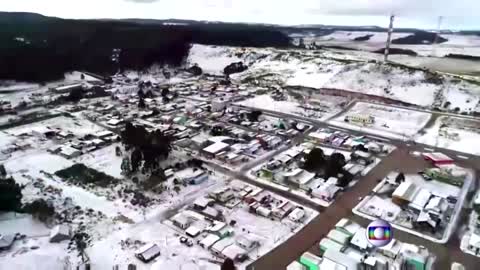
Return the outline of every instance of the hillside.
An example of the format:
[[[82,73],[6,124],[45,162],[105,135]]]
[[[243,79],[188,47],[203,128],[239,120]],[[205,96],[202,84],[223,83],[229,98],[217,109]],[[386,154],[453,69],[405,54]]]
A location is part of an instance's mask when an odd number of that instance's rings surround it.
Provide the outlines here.
[[[187,60],[191,64],[196,63],[211,73],[221,74],[224,64],[232,62],[242,61],[250,67],[247,71],[231,76],[236,80],[255,82],[256,80],[262,85],[298,86],[318,89],[325,88],[344,90],[388,98],[419,106],[432,108],[449,102],[451,107],[459,107],[460,111],[469,113],[477,109],[480,95],[480,86],[446,76],[436,75],[429,72],[409,68],[395,64],[386,65],[380,62],[363,60],[352,55],[343,54],[325,51],[291,50],[282,50],[267,48],[258,49],[254,48],[217,47],[198,45],[194,45]],[[448,89],[444,86],[448,84]]]
[[[166,24],[139,23],[130,21],[112,20],[69,20],[46,17],[37,14],[23,13],[8,13],[0,12],[0,79],[9,79],[40,82],[62,78],[64,73],[73,70],[85,70],[107,75],[111,74],[119,69],[144,69],[155,63],[177,66],[181,64],[187,55],[191,43],[261,47],[287,47],[290,43],[290,39],[282,33],[268,26],[233,24],[212,24],[200,23],[191,25],[187,24]]]

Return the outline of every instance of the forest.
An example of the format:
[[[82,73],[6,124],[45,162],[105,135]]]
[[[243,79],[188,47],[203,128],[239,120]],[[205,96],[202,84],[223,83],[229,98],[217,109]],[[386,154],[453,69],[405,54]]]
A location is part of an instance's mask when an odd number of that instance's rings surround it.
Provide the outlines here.
[[[196,22],[188,24],[163,24],[158,21],[153,21],[149,23],[133,20],[71,20],[49,17],[31,13],[14,13],[0,12],[0,79],[8,79],[37,82],[43,82],[60,79],[65,72],[73,70],[84,70],[108,76],[119,70],[128,69],[142,69],[148,67],[154,63],[176,66],[180,65],[187,56],[192,43],[211,45],[227,45],[261,47],[287,47],[291,44],[289,37],[271,26],[224,23],[208,23]]]

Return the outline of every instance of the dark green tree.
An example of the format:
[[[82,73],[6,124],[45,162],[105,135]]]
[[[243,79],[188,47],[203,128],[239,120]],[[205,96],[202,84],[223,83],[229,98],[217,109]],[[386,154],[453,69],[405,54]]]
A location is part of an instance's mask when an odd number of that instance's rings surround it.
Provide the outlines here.
[[[10,178],[0,179],[0,211],[17,211],[21,208],[22,192],[22,186],[16,183],[14,179],[11,176]]]

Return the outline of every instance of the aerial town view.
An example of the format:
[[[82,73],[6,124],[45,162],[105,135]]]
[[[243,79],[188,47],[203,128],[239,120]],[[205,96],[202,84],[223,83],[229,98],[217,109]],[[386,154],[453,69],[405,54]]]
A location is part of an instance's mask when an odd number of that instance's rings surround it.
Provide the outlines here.
[[[435,7],[408,0],[395,2],[346,0],[344,4],[329,0],[284,2],[244,0],[176,1],[108,0],[102,1],[4,0],[0,8],[0,270],[358,270],[480,270],[480,28],[480,21],[471,11],[480,9],[480,2],[439,0]]]

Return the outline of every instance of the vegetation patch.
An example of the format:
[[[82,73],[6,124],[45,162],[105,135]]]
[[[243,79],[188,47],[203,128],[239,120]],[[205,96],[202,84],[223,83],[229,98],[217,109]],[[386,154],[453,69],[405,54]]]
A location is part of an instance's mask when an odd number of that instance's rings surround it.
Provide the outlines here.
[[[104,173],[88,167],[83,164],[75,164],[70,167],[55,172],[55,176],[56,175],[68,181],[78,184],[94,184],[98,186],[105,187],[109,185],[118,181],[117,179]]]

